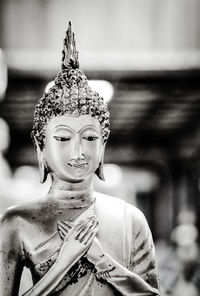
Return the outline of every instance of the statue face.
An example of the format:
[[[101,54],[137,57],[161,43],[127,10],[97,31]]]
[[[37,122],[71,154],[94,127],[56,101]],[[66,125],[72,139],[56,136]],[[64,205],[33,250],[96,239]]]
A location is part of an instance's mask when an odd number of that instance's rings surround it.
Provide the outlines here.
[[[47,125],[45,146],[43,152],[43,156],[52,174],[58,179],[70,182],[77,182],[86,178],[92,175],[98,167],[104,147],[102,140],[101,129],[99,121],[89,115],[82,115],[78,117],[73,117],[66,115],[54,117]]]

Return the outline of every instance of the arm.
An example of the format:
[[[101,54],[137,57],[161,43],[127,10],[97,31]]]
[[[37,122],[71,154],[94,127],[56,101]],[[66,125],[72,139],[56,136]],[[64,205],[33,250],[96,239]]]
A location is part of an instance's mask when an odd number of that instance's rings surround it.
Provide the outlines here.
[[[94,261],[95,255],[91,255],[89,249],[88,254],[88,260],[94,264],[96,269],[96,276],[99,280],[103,280],[109,283],[118,291],[124,296],[132,296],[130,295],[138,296],[142,296],[159,295],[159,291],[144,280],[142,276],[126,268],[120,264],[105,252],[99,252],[96,248],[95,252],[98,257],[96,262]]]
[[[19,234],[16,227],[17,222],[16,218],[12,218],[4,216],[0,221],[0,296],[14,296],[18,295],[21,276],[23,268],[23,254],[21,246]]]
[[[132,272],[120,264],[107,254],[106,253],[96,265],[97,272],[96,274],[97,278],[105,280],[111,284],[114,287],[124,296],[132,296],[130,295],[138,296],[142,296],[159,295],[159,294],[158,290],[152,287],[146,282],[137,274],[133,272]]]
[[[129,266],[125,267],[120,264],[109,255],[110,254],[105,253],[98,239],[95,237],[92,244],[88,250],[87,255],[88,260],[96,267],[96,277],[100,280],[106,281],[124,296],[152,296],[159,295],[157,274],[155,265],[154,248],[151,233],[143,214],[139,213],[138,221],[134,221],[131,227],[135,230],[133,235],[131,235],[131,241],[128,243],[132,246],[132,250],[129,262]],[[68,229],[73,226],[63,223],[60,227],[60,235],[64,237],[67,235]],[[131,221],[125,221],[131,224]]]
[[[124,296],[138,295],[142,296],[159,295],[157,273],[155,263],[155,256],[154,247],[150,230],[143,214],[137,211],[137,219],[134,217],[133,221],[125,221],[130,225],[131,233],[129,242],[131,249],[128,267],[123,266],[120,264],[110,256],[104,252],[98,240],[95,238],[87,253],[88,260],[92,262],[95,265],[97,278],[105,280],[110,284]],[[129,256],[128,252],[126,255]]]
[[[30,289],[22,296],[46,296],[53,292],[58,285],[62,280],[66,274],[70,269],[85,253],[91,244],[96,234],[96,228],[97,224],[93,218],[89,218],[82,223],[75,226],[70,230],[68,235],[64,241],[58,257],[55,262],[46,274]]]
[[[141,214],[141,223],[140,223],[136,233],[133,235],[132,250],[131,254],[130,259],[129,269],[139,275],[143,279],[151,286],[157,289],[159,288],[158,272],[157,269],[155,257],[155,249],[152,237],[152,235],[147,222],[143,214]]]

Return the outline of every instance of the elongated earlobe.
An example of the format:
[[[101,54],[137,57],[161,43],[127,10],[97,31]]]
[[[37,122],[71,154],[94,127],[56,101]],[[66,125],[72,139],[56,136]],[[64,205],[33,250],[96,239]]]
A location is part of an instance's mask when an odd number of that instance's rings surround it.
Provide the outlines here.
[[[46,181],[48,174],[48,168],[43,156],[43,153],[39,146],[39,145],[36,139],[34,137],[34,139],[36,146],[37,156],[39,165],[40,177],[40,183],[44,183]]]
[[[43,159],[40,161],[39,162],[40,178],[40,183],[44,183],[46,181],[48,174],[48,170],[44,159]]]
[[[105,179],[103,171],[103,162],[100,162],[98,167],[95,172],[95,173],[99,178],[100,179],[103,181],[105,181]]]
[[[102,151],[102,154],[100,159],[98,168],[96,169],[95,174],[98,176],[100,180],[105,181],[104,172],[103,173],[104,158],[105,145],[105,143]]]

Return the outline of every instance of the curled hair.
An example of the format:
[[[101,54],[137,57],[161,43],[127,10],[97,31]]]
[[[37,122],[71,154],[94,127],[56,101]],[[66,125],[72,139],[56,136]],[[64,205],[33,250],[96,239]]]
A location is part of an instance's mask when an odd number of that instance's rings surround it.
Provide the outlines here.
[[[31,135],[34,142],[34,144],[36,140],[41,150],[43,150],[45,143],[45,129],[49,121],[57,116],[66,115],[76,117],[88,114],[96,118],[100,122],[102,133],[103,142],[105,143],[107,140],[110,132],[109,127],[110,126],[109,119],[109,114],[107,106],[104,102],[102,97],[99,96],[99,94],[91,89],[88,84],[87,78],[83,72],[79,69],[68,68],[64,68],[56,77],[54,83],[55,83],[39,100],[35,108],[34,116],[33,127]]]

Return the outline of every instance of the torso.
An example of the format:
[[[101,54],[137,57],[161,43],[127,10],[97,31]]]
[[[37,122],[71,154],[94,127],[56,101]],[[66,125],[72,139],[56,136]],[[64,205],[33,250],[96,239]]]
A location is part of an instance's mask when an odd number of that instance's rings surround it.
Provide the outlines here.
[[[60,220],[70,220],[74,223],[92,215],[94,211],[96,216],[99,221],[99,231],[97,236],[105,252],[111,256],[118,262],[126,267],[128,258],[126,252],[125,239],[126,241],[125,224],[125,203],[119,199],[95,193],[97,201],[86,209],[63,209],[54,206],[47,201],[36,202],[23,207],[18,207],[18,220],[20,231],[20,237],[23,243],[23,252],[25,260],[25,264],[30,268],[35,283],[47,272],[56,259],[62,242],[57,230],[57,222]],[[86,267],[86,270],[80,269],[79,274],[72,279],[66,290],[64,290],[60,293],[52,293],[52,295],[72,296],[79,295],[90,278],[92,288],[90,287],[95,292],[94,296],[106,295],[104,296],[119,295],[108,284],[96,280],[91,274],[93,273],[92,269]],[[87,293],[82,295],[91,295]]]

